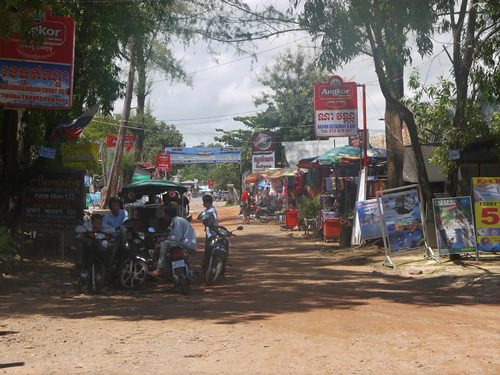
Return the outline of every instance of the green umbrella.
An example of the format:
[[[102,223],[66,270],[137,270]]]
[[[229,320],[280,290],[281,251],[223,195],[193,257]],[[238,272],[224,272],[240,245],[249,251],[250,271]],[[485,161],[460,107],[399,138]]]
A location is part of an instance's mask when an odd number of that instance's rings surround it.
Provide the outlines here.
[[[359,148],[354,147],[345,145],[347,146],[342,146],[336,147],[328,151],[322,155],[317,159],[317,163],[321,165],[330,165],[340,163],[343,157],[360,157],[361,153]]]

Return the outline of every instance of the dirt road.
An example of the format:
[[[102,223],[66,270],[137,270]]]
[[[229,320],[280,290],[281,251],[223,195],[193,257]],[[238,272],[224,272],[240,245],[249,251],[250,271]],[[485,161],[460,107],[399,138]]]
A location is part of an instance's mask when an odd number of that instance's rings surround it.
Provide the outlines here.
[[[399,268],[395,270],[380,267],[383,251],[376,247],[343,250],[333,245],[299,238],[297,233],[284,232],[275,224],[250,224],[233,240],[226,279],[213,287],[195,284],[189,297],[184,297],[167,285],[148,283],[141,291],[131,292],[112,290],[101,296],[79,295],[68,285],[70,262],[30,260],[19,273],[0,281],[0,373],[22,374],[287,374],[500,374],[499,260],[439,265],[416,254],[398,260]],[[219,208],[222,226],[235,227],[239,224],[237,207]],[[196,224],[200,251],[203,245],[201,225]],[[201,255],[191,261],[198,268]]]

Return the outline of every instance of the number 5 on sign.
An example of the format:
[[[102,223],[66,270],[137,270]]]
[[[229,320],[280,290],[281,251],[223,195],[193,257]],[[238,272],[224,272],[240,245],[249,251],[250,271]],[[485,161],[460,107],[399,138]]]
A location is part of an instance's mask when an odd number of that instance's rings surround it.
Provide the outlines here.
[[[499,223],[500,220],[499,211],[498,207],[483,207],[482,209],[480,222],[486,226],[494,226]]]

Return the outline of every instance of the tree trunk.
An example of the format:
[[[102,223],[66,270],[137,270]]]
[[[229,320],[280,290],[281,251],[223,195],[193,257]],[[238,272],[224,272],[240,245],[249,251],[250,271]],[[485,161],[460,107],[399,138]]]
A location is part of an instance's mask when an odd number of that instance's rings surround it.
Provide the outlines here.
[[[386,135],[387,161],[387,170],[388,184],[389,188],[394,188],[402,186],[404,184],[403,177],[403,167],[404,147],[402,133],[402,119],[399,110],[387,101],[386,102],[386,106],[384,119],[385,123]]]
[[[116,196],[118,185],[118,178],[121,168],[121,164],[123,156],[123,151],[126,132],[126,128],[129,118],[133,93],[134,77],[135,72],[134,57],[135,42],[132,36],[130,43],[130,63],[125,99],[120,126],[117,138],[116,151],[114,156],[107,187],[106,193],[104,197],[101,201],[101,208],[104,208],[108,206],[109,199]]]
[[[19,162],[18,131],[18,110],[3,110],[3,131],[2,138],[3,142],[2,149],[2,164],[0,186],[1,195],[0,213],[1,217],[0,222],[3,224],[11,221],[11,217],[9,215],[9,202],[12,197],[13,200],[17,190],[17,182],[20,172]]]

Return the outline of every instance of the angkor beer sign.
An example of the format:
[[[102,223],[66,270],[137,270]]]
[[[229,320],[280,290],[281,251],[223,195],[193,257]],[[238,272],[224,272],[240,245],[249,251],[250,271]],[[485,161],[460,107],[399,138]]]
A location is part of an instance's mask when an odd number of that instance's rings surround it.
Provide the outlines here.
[[[275,141],[274,133],[268,132],[262,132],[258,133],[252,133],[252,168],[253,172],[259,171],[263,171],[275,167]]]
[[[70,109],[72,104],[75,25],[74,19],[67,17],[60,17],[52,16],[49,11],[45,13],[34,13],[31,28],[32,36],[44,38],[42,45],[23,44],[19,35],[12,33],[5,39],[0,39],[0,104],[7,106],[31,107],[57,109]],[[0,14],[1,19],[16,16],[9,13]]]
[[[327,83],[316,83],[314,89],[315,123],[315,133],[317,137],[343,137],[354,136],[358,134],[357,123],[357,82],[343,82],[341,77],[337,76],[332,76]]]

